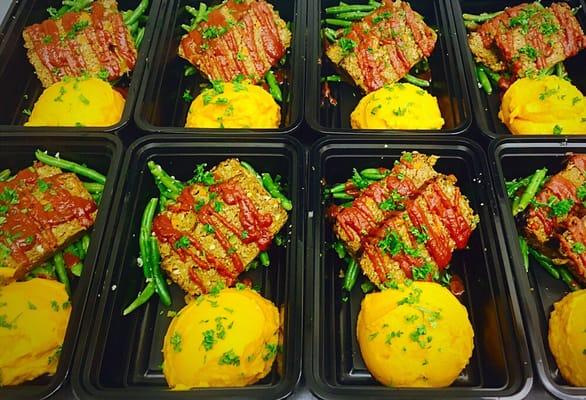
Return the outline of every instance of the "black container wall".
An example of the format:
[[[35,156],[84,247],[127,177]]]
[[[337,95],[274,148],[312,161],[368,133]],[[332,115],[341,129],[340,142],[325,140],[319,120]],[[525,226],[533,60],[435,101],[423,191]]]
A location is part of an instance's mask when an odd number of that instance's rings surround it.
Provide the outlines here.
[[[526,340],[507,257],[502,251],[503,236],[498,223],[499,219],[485,156],[477,145],[464,139],[442,139],[427,137],[406,140],[396,139],[323,139],[314,146],[311,153],[310,210],[308,241],[313,247],[307,279],[308,291],[306,314],[306,364],[304,369],[311,391],[319,397],[331,399],[374,398],[392,397],[405,398],[522,398],[528,394],[532,384],[532,373]],[[345,267],[328,245],[333,242],[332,226],[325,220],[326,205],[321,202],[322,181],[330,184],[343,181],[352,174],[352,169],[383,167],[391,168],[403,151],[415,151],[440,156],[435,170],[448,174],[454,174],[458,179],[458,185],[480,217],[480,224],[471,237],[467,249],[454,253],[450,269],[463,278],[465,293],[461,300],[467,308],[475,335],[475,349],[470,362],[451,387],[440,389],[396,389],[384,387],[376,382],[366,368],[356,340],[356,320],[363,294],[359,287],[362,277],[345,303],[341,300],[344,296],[339,271]]]
[[[422,15],[426,23],[432,27],[437,28],[438,38],[436,46],[429,60],[432,78],[432,84],[428,91],[437,98],[445,125],[441,130],[427,131],[389,131],[371,130],[366,132],[373,134],[455,134],[462,133],[471,125],[472,119],[467,91],[459,49],[454,35],[450,32],[448,8],[442,0],[413,0],[408,2],[414,10]],[[346,83],[329,83],[332,95],[337,101],[337,106],[331,106],[327,100],[323,101],[321,78],[337,73],[332,64],[323,53],[323,44],[320,38],[321,19],[325,18],[325,8],[339,4],[337,0],[317,0],[309,2],[308,15],[308,38],[307,86],[306,119],[314,130],[327,134],[357,133],[350,126],[350,115],[363,95],[358,88]]]
[[[63,384],[69,372],[77,339],[81,328],[81,322],[87,301],[100,247],[106,230],[110,208],[122,157],[122,145],[118,138],[107,134],[81,133],[75,137],[65,134],[29,133],[25,136],[17,133],[0,133],[0,169],[9,168],[13,173],[31,165],[35,159],[34,153],[36,149],[46,150],[51,154],[59,153],[62,158],[84,164],[106,175],[107,181],[99,208],[97,218],[91,234],[91,240],[82,275],[73,287],[72,310],[64,341],[56,375],[50,377],[46,376],[18,386],[0,388],[0,399],[47,398]]]
[[[582,399],[586,397],[586,388],[570,387],[561,376],[549,348],[547,336],[549,316],[554,304],[569,293],[566,284],[553,278],[532,259],[528,272],[525,271],[517,239],[519,233],[511,212],[511,205],[505,190],[504,181],[531,175],[539,168],[548,167],[548,174],[557,173],[563,169],[566,156],[570,153],[586,153],[586,146],[583,141],[573,139],[537,138],[521,140],[517,138],[503,138],[491,144],[490,155],[494,170],[494,178],[498,201],[501,209],[515,279],[539,378],[547,390],[557,397],[564,399]]]
[[[499,92],[493,87],[493,94],[489,96],[478,86],[475,69],[475,62],[467,41],[467,33],[461,15],[465,13],[478,14],[485,12],[494,12],[523,3],[522,0],[507,1],[499,0],[447,0],[451,6],[452,32],[456,32],[463,60],[465,76],[467,82],[476,123],[482,133],[490,139],[511,135],[509,129],[502,123],[498,117],[501,102]],[[586,54],[583,50],[576,56],[565,61],[564,64],[572,82],[582,93],[586,93]],[[582,6],[575,16],[586,31],[586,13],[584,9],[585,3],[581,0],[568,0],[567,3],[572,7]],[[545,0],[540,3],[548,7],[553,1]]]
[[[300,376],[301,360],[303,279],[302,258],[303,228],[304,152],[298,141],[285,135],[278,137],[249,137],[245,143],[234,138],[211,139],[207,137],[192,139],[177,135],[146,137],[134,143],[129,150],[123,168],[128,173],[120,180],[112,216],[117,223],[110,224],[108,246],[104,246],[99,271],[100,285],[94,285],[92,295],[100,300],[86,313],[88,325],[82,334],[77,355],[72,380],[73,389],[80,398],[126,399],[133,397],[144,399],[191,398],[199,396],[207,398],[230,397],[274,399],[283,398],[292,392]],[[166,171],[184,181],[192,177],[195,165],[204,162],[210,167],[232,156],[248,162],[258,170],[281,175],[288,184],[290,197],[294,205],[285,231],[290,239],[286,247],[271,246],[270,253],[271,264],[269,268],[246,272],[242,277],[261,284],[261,294],[284,309],[284,373],[279,377],[275,368],[266,378],[253,386],[242,388],[200,389],[184,392],[170,392],[161,371],[163,337],[171,320],[166,314],[167,310],[155,299],[127,317],[122,317],[122,309],[132,301],[144,283],[143,273],[137,266],[138,242],[136,234],[139,229],[142,212],[149,198],[159,195],[146,164],[150,159],[160,164]],[[174,311],[184,306],[183,292],[174,284],[171,288]]]
[[[7,131],[24,131],[31,132],[38,131],[55,130],[54,127],[41,128],[23,126],[28,117],[22,112],[32,109],[43,90],[40,80],[36,77],[34,69],[28,60],[22,33],[27,26],[38,23],[49,18],[46,8],[53,7],[60,8],[61,0],[19,0],[9,11],[0,30],[4,36],[4,40],[0,42],[0,84],[3,90],[3,94],[0,98],[0,129]],[[122,89],[127,89],[126,102],[120,122],[112,126],[96,128],[88,127],[60,127],[59,131],[68,132],[93,131],[98,132],[114,132],[127,125],[132,116],[141,80],[147,60],[147,56],[159,18],[159,10],[162,4],[162,0],[150,0],[147,13],[149,17],[135,67],[129,78],[122,78],[118,86]],[[140,0],[118,0],[119,10],[135,9]]]
[[[139,94],[135,116],[136,123],[141,129],[151,132],[174,133],[205,133],[206,130],[184,128],[190,104],[183,99],[183,92],[188,89],[194,98],[202,91],[201,85],[208,82],[199,72],[189,77],[184,77],[184,69],[189,63],[176,55],[181,38],[186,33],[180,26],[189,22],[190,16],[185,10],[185,5],[193,5],[193,2],[185,0],[169,0],[166,6],[167,12],[160,24],[161,31],[156,44],[151,49],[149,57],[151,62],[145,72],[145,84]],[[305,77],[305,60],[306,0],[272,0],[270,2],[283,20],[291,22],[292,42],[285,66],[285,83],[281,87],[285,101],[281,105],[281,124],[278,133],[290,133],[302,122],[303,112]],[[243,129],[218,129],[206,131],[213,133],[226,133],[243,132]],[[257,133],[270,133],[276,130],[251,129]],[[217,1],[204,0],[203,3],[216,4]]]

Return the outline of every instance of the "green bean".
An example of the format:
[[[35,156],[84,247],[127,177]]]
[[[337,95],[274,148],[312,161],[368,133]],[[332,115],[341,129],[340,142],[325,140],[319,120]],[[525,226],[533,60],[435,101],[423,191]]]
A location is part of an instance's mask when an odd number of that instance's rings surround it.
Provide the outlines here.
[[[0,172],[0,182],[3,182],[9,179],[11,174],[11,172],[9,169],[5,169]]]
[[[464,23],[465,27],[469,30],[474,31],[478,29],[479,29],[480,25],[477,23],[473,21],[471,21],[465,20]]]
[[[514,216],[523,211],[529,205],[531,201],[535,196],[546,176],[547,172],[547,168],[543,168],[536,171],[532,177],[525,191],[522,195],[517,206],[513,210],[513,214]]]
[[[198,9],[195,8],[189,5],[187,5],[184,7],[186,11],[194,17],[197,17],[198,13]],[[200,7],[203,4],[205,3],[200,3]]]
[[[98,193],[103,192],[104,188],[104,184],[94,183],[83,182],[83,186],[85,187],[88,192],[93,193]]]
[[[519,236],[519,243],[523,261],[524,269],[525,267],[526,272],[528,272],[529,264],[529,254],[528,245],[526,240],[523,236]]]
[[[270,259],[268,253],[265,251],[264,251],[259,254],[259,258],[261,265],[265,267],[269,267],[270,265]]]
[[[349,202],[342,203],[341,206],[345,208],[351,207],[353,203],[353,201],[349,201]]]
[[[89,247],[91,238],[90,240],[90,237],[87,233],[82,236],[81,241],[83,251],[87,254]]]
[[[555,66],[556,75],[561,78],[564,79],[568,78],[567,77],[567,73],[564,66],[563,62],[558,62]]]
[[[498,12],[490,13],[482,13],[478,15],[471,14],[465,13],[462,16],[464,20],[476,22],[484,22],[489,20],[501,14],[504,11],[496,11]]]
[[[141,1],[134,11],[130,15],[124,22],[127,25],[131,25],[137,21],[139,17],[145,13],[147,9],[149,4],[149,0],[141,0]]]
[[[182,24],[180,25],[182,29],[189,33],[190,32],[193,30],[192,26],[186,24]]]
[[[44,152],[37,150],[35,153],[36,158],[43,163],[52,166],[60,168],[65,170],[70,171],[93,180],[99,183],[105,184],[106,180],[105,176],[94,170],[73,162],[65,160],[51,156]]]
[[[543,267],[550,275],[556,279],[560,279],[560,274],[558,270],[554,266],[553,262],[546,256],[540,253],[531,247],[528,247],[528,251],[531,256],[537,261],[539,265]]]
[[[328,192],[331,193],[340,193],[345,192],[347,184],[345,183],[342,183],[335,185],[331,188],[330,188]]]
[[[488,95],[491,95],[493,91],[492,86],[484,69],[481,65],[476,67],[477,79],[481,86]]]
[[[157,164],[152,161],[148,161],[147,165],[151,173],[154,177],[157,180],[171,193],[172,198],[176,198],[181,192],[184,188],[184,185],[180,182],[166,173],[161,166]]]
[[[240,161],[241,165],[252,174],[262,183],[262,179],[261,177],[255,169],[249,163],[244,161]]]
[[[75,263],[70,269],[71,272],[74,276],[79,277],[80,277],[83,271],[83,264],[80,262]]]
[[[71,296],[71,289],[69,280],[69,276],[68,278],[62,251],[59,251],[54,255],[53,260],[55,267],[56,274],[60,282],[64,284],[66,292]]]
[[[330,18],[326,18],[324,23],[334,26],[346,27],[350,27],[352,26],[352,22],[343,20]]]
[[[152,270],[153,275],[153,279],[155,283],[155,289],[160,298],[162,303],[166,306],[170,306],[172,302],[165,278],[160,267],[160,254],[157,239],[153,236],[149,236],[149,250],[151,258]]]
[[[561,279],[567,284],[571,291],[575,291],[580,289],[580,286],[569,271],[564,267],[560,267],[559,270]]]
[[[139,293],[135,300],[128,306],[123,310],[123,317],[129,314],[147,302],[152,297],[155,292],[155,285],[153,281],[150,281],[143,290],[143,291]]]
[[[203,3],[204,2],[200,3],[198,12],[196,17],[194,21],[194,25],[196,25],[206,19],[207,4]]]
[[[325,77],[323,77],[321,78],[321,82],[341,82],[342,80],[340,76],[338,75],[329,75]]]
[[[185,77],[194,75],[197,72],[195,68],[191,65],[186,65],[184,69],[184,75]]]
[[[148,282],[153,276],[153,270],[154,266],[151,264],[152,256],[150,253],[149,241],[151,237],[152,223],[158,201],[157,197],[149,200],[142,216],[139,237],[139,248],[142,265],[143,273]]]
[[[354,197],[351,195],[344,192],[340,193],[333,193],[332,196],[333,198],[345,200],[354,200]]]
[[[135,47],[138,49],[140,47],[141,43],[144,38],[145,31],[145,27],[141,27],[138,31],[135,38]]]
[[[343,289],[350,292],[355,285],[358,275],[358,265],[356,261],[352,258],[350,258],[344,277],[343,285]]]
[[[272,197],[279,200],[284,209],[288,211],[293,208],[292,202],[286,197],[282,194],[270,175],[270,174],[266,173],[262,173],[262,182],[265,189],[270,193]]]
[[[137,21],[131,25],[128,25],[128,28],[132,36],[133,35],[134,35],[138,29],[139,25],[138,21]]]
[[[489,68],[485,66],[483,66],[483,69],[486,74],[491,81],[497,85],[498,85],[499,82],[501,77],[499,74],[493,71]]]
[[[323,28],[322,32],[329,41],[333,43],[334,42],[337,40],[337,33],[333,29],[326,27],[327,28]]]
[[[416,77],[412,75],[408,74],[407,74],[402,78],[406,81],[412,84],[417,86],[426,88],[430,86],[430,82]]]
[[[349,11],[351,12],[346,12],[337,14],[334,16],[338,19],[348,20],[352,21],[359,20],[371,14],[371,12],[355,11]]]
[[[378,168],[368,168],[368,169],[361,170],[360,175],[367,179],[377,181],[381,180],[388,176],[389,174],[388,172],[386,173],[381,172]]]
[[[278,83],[274,74],[271,69],[266,73],[265,78],[268,85],[270,94],[279,102],[282,102],[282,93]]]
[[[325,9],[326,14],[335,14],[348,12],[355,11],[373,11],[377,7],[373,5],[340,5],[342,6],[337,6],[329,7]]]
[[[333,248],[337,254],[340,259],[344,259],[346,255],[346,250],[344,246],[341,241],[337,241],[333,243]]]
[[[99,204],[101,200],[103,193],[104,192],[100,192],[96,193],[91,193],[91,196],[96,204]]]
[[[513,181],[505,182],[508,197],[511,198],[516,195],[519,189],[528,185],[533,175],[529,176],[519,180],[515,179]]]

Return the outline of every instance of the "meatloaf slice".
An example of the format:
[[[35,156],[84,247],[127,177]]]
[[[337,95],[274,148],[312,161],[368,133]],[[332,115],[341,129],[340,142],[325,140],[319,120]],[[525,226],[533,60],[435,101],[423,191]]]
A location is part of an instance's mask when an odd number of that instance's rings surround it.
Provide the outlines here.
[[[586,155],[578,154],[570,156],[564,170],[555,175],[548,180],[541,191],[537,195],[534,203],[529,206],[525,226],[525,235],[530,245],[549,255],[556,256],[550,249],[556,247],[546,245],[556,232],[565,229],[566,223],[570,215],[580,217],[586,214],[586,209],[582,202],[583,198],[578,198],[578,188],[583,187],[586,181]]]
[[[568,260],[567,264],[571,273],[583,284],[586,284],[586,217],[579,218],[574,216],[570,216],[567,222],[567,229],[559,235],[557,237],[559,241],[560,245],[559,249],[562,256]]]
[[[258,255],[260,251],[266,250],[272,239],[284,225],[288,217],[286,212],[278,200],[272,198],[255,176],[243,167],[237,159],[228,159],[212,169],[215,182],[211,187],[196,183],[187,187],[178,198],[176,202],[157,215],[153,223],[153,230],[159,243],[162,258],[161,265],[171,279],[191,296],[207,293],[219,283],[231,286],[235,283],[238,276]]]
[[[352,78],[354,82],[366,92],[370,92],[380,88],[384,85],[399,81],[410,71],[413,66],[423,59],[430,56],[435,46],[437,38],[435,31],[425,24],[421,15],[412,10],[409,4],[404,1],[384,0],[382,6],[368,16],[359,21],[353,23],[351,28],[347,30],[339,30],[337,35],[342,37],[326,48],[326,55]]]
[[[371,184],[364,190],[360,194],[348,208],[339,208],[335,216],[334,231],[336,235],[345,245],[352,254],[357,253],[361,247],[361,240],[378,228],[383,221],[389,216],[391,212],[404,207],[405,200],[413,195],[428,181],[434,178],[438,174],[433,168],[437,160],[437,156],[429,156],[416,152],[404,153],[393,167],[390,174],[382,180]]]
[[[43,86],[47,87],[67,76],[78,77],[87,74],[94,76],[99,75],[113,81],[123,76],[134,68],[137,56],[135,45],[119,11],[115,0],[96,0],[90,7],[90,11],[72,12],[65,13],[62,17],[55,19],[48,19],[38,24],[32,25],[24,29],[23,36],[28,58]]]
[[[272,6],[263,0],[227,0],[208,14],[207,20],[198,24],[195,29],[183,36],[178,51],[179,56],[185,59],[195,66],[210,80],[231,81],[240,74],[255,82],[260,81],[271,67],[281,60],[290,46],[291,40],[291,34],[286,24]]]
[[[471,233],[478,224],[479,218],[470,207],[468,199],[462,195],[456,184],[457,180],[453,175],[440,175],[425,186],[419,195],[407,201],[405,211],[394,213],[375,233],[364,240],[364,252],[360,260],[360,265],[365,275],[378,286],[382,287],[389,281],[401,282],[405,279],[424,279],[431,280],[437,272],[446,268],[451,260],[454,250],[466,248]]]
[[[495,41],[504,62],[510,65],[514,76],[521,77],[534,74],[539,71],[553,66],[559,62],[574,56],[580,51],[586,47],[586,37],[578,21],[567,3],[554,3],[548,8],[538,8],[536,12],[530,12],[526,9],[524,18],[513,18],[509,20],[509,29],[502,33],[496,35]]]
[[[33,166],[21,171],[8,181],[0,183],[0,284],[6,284],[14,280],[22,279],[28,272],[49,258],[57,251],[69,245],[94,224],[97,211],[96,204],[77,176],[71,173],[62,173],[60,169],[36,162]]]

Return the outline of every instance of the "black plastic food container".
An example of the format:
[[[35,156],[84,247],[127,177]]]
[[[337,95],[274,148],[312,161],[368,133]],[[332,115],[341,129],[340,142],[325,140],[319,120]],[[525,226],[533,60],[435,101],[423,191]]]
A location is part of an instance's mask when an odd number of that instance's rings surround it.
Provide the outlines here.
[[[586,395],[586,388],[570,387],[561,376],[549,348],[547,335],[549,318],[554,303],[562,299],[569,292],[566,284],[553,278],[530,257],[529,273],[525,271],[518,242],[518,232],[511,210],[511,204],[506,194],[504,181],[529,176],[539,168],[548,167],[548,174],[555,174],[563,169],[566,156],[571,153],[586,153],[586,143],[574,139],[544,138],[536,138],[521,140],[514,138],[503,138],[491,144],[490,151],[493,166],[496,191],[503,218],[509,252],[512,259],[512,267],[532,349],[538,376],[547,390],[557,397],[565,399],[583,399]]]
[[[61,7],[61,1],[55,0],[18,0],[10,9],[0,30],[4,36],[4,40],[0,42],[0,84],[3,90],[3,94],[0,98],[0,129],[7,131],[15,131],[40,132],[58,129],[54,127],[25,127],[24,124],[28,118],[22,111],[32,110],[34,104],[43,91],[43,87],[27,57],[27,53],[22,36],[22,32],[27,26],[44,21],[49,18],[47,7]],[[159,17],[159,10],[164,1],[158,0],[150,0],[147,13],[149,17],[135,67],[129,79],[129,86],[120,86],[127,89],[126,102],[120,122],[109,127],[60,127],[58,131],[67,132],[93,131],[98,132],[114,132],[127,125],[131,118],[146,62],[148,52]],[[118,0],[119,11],[133,9],[139,4],[140,0]]]
[[[122,145],[118,138],[106,134],[84,133],[74,137],[65,134],[29,133],[25,136],[17,133],[0,133],[0,169],[9,168],[14,173],[31,165],[36,159],[34,154],[36,149],[46,150],[52,155],[58,152],[62,158],[84,164],[107,176],[107,180],[95,224],[92,230],[90,245],[84,264],[84,271],[73,287],[72,310],[61,353],[58,367],[55,376],[43,376],[33,381],[16,386],[0,388],[0,398],[7,399],[36,398],[46,398],[60,388],[69,372],[77,339],[80,331],[82,318],[88,298],[90,286],[96,266],[98,253],[106,230],[110,208],[122,157]],[[10,345],[8,342],[1,345]]]
[[[437,28],[438,37],[436,46],[429,60],[432,77],[431,87],[427,89],[438,101],[442,116],[445,121],[444,127],[439,130],[416,131],[372,130],[360,130],[372,134],[461,134],[471,125],[472,119],[466,85],[463,75],[463,68],[457,42],[450,29],[448,14],[449,10],[443,0],[412,0],[408,2],[414,10],[422,15],[426,23],[433,28]],[[348,83],[329,83],[332,96],[337,100],[337,106],[331,106],[327,100],[323,101],[321,78],[338,73],[323,51],[323,44],[320,34],[321,20],[325,18],[325,8],[338,5],[338,0],[315,0],[308,5],[308,27],[307,86],[306,119],[313,129],[325,134],[339,134],[358,133],[350,126],[350,116],[360,99],[364,96],[360,89]]]
[[[490,96],[478,85],[475,69],[475,62],[467,41],[467,32],[463,22],[462,13],[479,14],[485,12],[494,12],[521,4],[522,0],[507,1],[497,0],[447,0],[451,7],[452,26],[451,31],[456,32],[463,60],[465,76],[468,86],[476,123],[482,133],[490,139],[511,135],[509,130],[500,120],[498,116],[501,103],[499,91],[493,84],[493,92]],[[586,93],[586,53],[584,50],[574,57],[564,61],[569,77],[573,84],[577,86],[582,93]],[[581,0],[563,0],[573,7],[582,6],[575,16],[586,31],[586,13],[584,9],[585,3]],[[548,7],[553,1],[545,0],[540,3]]]
[[[308,292],[306,312],[306,325],[311,333],[306,334],[306,364],[304,369],[311,391],[321,398],[339,399],[396,397],[401,398],[522,398],[529,393],[533,378],[525,335],[515,291],[498,221],[499,217],[485,155],[479,146],[468,140],[424,137],[409,139],[371,139],[323,139],[314,146],[311,154],[310,213],[308,241],[313,247],[307,275]],[[346,302],[342,302],[343,292],[339,271],[346,266],[329,247],[334,239],[331,225],[325,218],[326,205],[321,202],[322,181],[328,184],[345,181],[352,173],[352,168],[360,169],[384,166],[390,168],[403,151],[415,151],[440,156],[435,168],[442,173],[453,174],[458,178],[458,185],[480,218],[480,223],[470,239],[467,250],[455,251],[450,269],[463,279],[465,292],[461,300],[466,307],[474,330],[474,352],[470,362],[451,387],[439,389],[395,389],[385,387],[376,382],[366,368],[356,338],[356,320],[364,294],[359,288],[362,276]]]
[[[73,389],[80,398],[151,398],[236,397],[276,399],[285,397],[292,392],[300,376],[301,361],[303,278],[302,262],[304,153],[299,142],[287,136],[268,138],[255,137],[244,143],[233,138],[209,139],[190,139],[186,136],[172,135],[162,137],[152,135],[135,142],[128,151],[123,170],[127,172],[118,185],[112,217],[113,223],[109,225],[109,245],[104,247],[100,257],[99,277],[101,284],[93,285],[91,297],[98,300],[87,313],[87,325],[82,333],[72,379]],[[248,162],[258,170],[280,175],[288,185],[288,193],[294,205],[284,232],[288,233],[289,242],[286,247],[271,246],[269,251],[271,262],[270,268],[260,267],[241,276],[250,278],[254,284],[260,283],[262,295],[284,309],[284,373],[279,377],[275,365],[267,377],[255,385],[244,388],[196,389],[184,392],[173,392],[168,389],[161,370],[163,338],[171,319],[156,296],[146,305],[126,317],[122,317],[122,311],[133,299],[144,284],[144,276],[135,263],[139,252],[137,235],[143,210],[150,197],[160,196],[146,164],[151,160],[157,162],[170,174],[182,180],[191,178],[196,164],[205,162],[210,167],[232,156]],[[177,311],[184,306],[184,293],[177,285],[171,285],[172,309]]]
[[[204,129],[184,128],[187,115],[191,102],[183,99],[184,90],[189,90],[194,99],[202,90],[202,85],[210,82],[200,72],[188,77],[184,77],[184,67],[191,64],[177,56],[178,48],[182,37],[185,33],[180,24],[189,24],[190,16],[185,10],[185,5],[194,5],[194,1],[182,0],[169,0],[165,6],[167,11],[161,20],[156,42],[152,47],[149,56],[150,62],[145,71],[145,82],[139,94],[135,116],[136,123],[142,129],[150,132],[173,133],[239,133],[250,131],[257,133],[290,133],[301,123],[303,115],[305,76],[305,60],[306,0],[269,0],[284,21],[291,23],[292,39],[285,67],[286,81],[281,87],[284,101],[281,105],[281,126],[278,130],[250,129]],[[208,5],[220,3],[217,1],[204,0]]]

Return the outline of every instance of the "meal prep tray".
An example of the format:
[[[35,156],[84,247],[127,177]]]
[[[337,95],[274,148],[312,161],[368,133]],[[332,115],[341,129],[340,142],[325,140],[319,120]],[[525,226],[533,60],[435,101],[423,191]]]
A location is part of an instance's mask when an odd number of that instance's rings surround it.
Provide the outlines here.
[[[311,250],[308,257],[306,324],[305,354],[307,362],[304,368],[310,390],[320,398],[335,399],[376,398],[388,397],[407,398],[445,398],[474,397],[523,398],[529,393],[533,378],[527,344],[507,256],[503,251],[503,237],[498,222],[499,218],[485,155],[479,146],[468,140],[425,137],[410,140],[366,138],[324,138],[314,145],[311,155],[310,201],[308,242]],[[475,349],[470,362],[451,387],[440,389],[396,389],[384,387],[376,382],[368,371],[361,356],[356,337],[356,322],[363,294],[359,288],[362,276],[346,302],[342,302],[342,282],[338,272],[346,267],[329,246],[333,241],[332,226],[325,219],[325,207],[322,201],[322,181],[330,184],[343,181],[352,174],[352,168],[392,167],[403,151],[415,151],[440,156],[435,170],[456,176],[463,194],[469,198],[471,207],[480,215],[480,224],[471,237],[467,249],[454,252],[451,270],[463,278],[465,290],[462,300],[468,311],[475,335]]]
[[[122,157],[122,145],[118,138],[107,134],[84,133],[76,137],[64,134],[36,133],[24,135],[17,133],[0,133],[0,169],[9,168],[14,173],[31,165],[35,159],[35,149],[47,150],[51,154],[58,152],[62,158],[84,164],[108,176],[99,208],[96,221],[91,234],[91,239],[82,274],[73,287],[72,310],[61,353],[58,368],[54,376],[45,376],[19,386],[0,388],[0,399],[46,398],[60,388],[68,375],[84,312],[96,264],[100,246],[106,230],[110,208]],[[8,342],[1,345],[10,345]]]
[[[48,131],[73,132],[87,131],[96,132],[115,132],[128,124],[131,118],[145,65],[148,52],[159,17],[159,10],[164,1],[160,0],[150,0],[148,13],[149,18],[135,67],[132,73],[126,96],[126,104],[120,122],[110,127],[79,127],[25,127],[24,123],[28,120],[23,110],[31,109],[43,90],[41,83],[27,57],[22,34],[24,28],[30,25],[41,22],[50,17],[46,11],[48,7],[58,7],[62,2],[54,0],[18,0],[11,8],[5,18],[0,32],[0,82],[3,94],[0,98],[0,130],[11,131],[44,132]],[[140,0],[118,0],[119,10],[135,8]],[[2,33],[5,40],[1,39]]]
[[[144,399],[191,398],[195,395],[210,398],[237,396],[251,398],[276,399],[283,398],[292,392],[300,376],[301,362],[303,275],[302,259],[303,243],[304,152],[299,142],[287,136],[273,137],[249,137],[246,143],[233,138],[215,138],[189,139],[182,135],[148,136],[134,143],[129,150],[122,169],[128,173],[121,179],[116,192],[115,207],[108,233],[108,246],[104,246],[98,271],[102,285],[94,285],[91,295],[95,301],[84,320],[85,327],[80,339],[72,380],[73,389],[79,397],[88,398],[126,399],[132,397]],[[161,305],[156,296],[146,305],[126,317],[122,317],[122,311],[133,299],[144,284],[143,274],[136,264],[138,253],[138,234],[142,212],[149,198],[159,195],[146,163],[150,160],[157,162],[170,174],[187,181],[192,175],[197,163],[207,162],[209,167],[233,156],[248,162],[258,170],[281,175],[288,184],[288,193],[294,205],[284,231],[289,240],[285,247],[270,246],[271,266],[267,269],[262,267],[242,274],[261,286],[261,294],[283,308],[285,314],[284,345],[284,373],[279,377],[275,365],[267,377],[253,386],[242,388],[200,389],[195,391],[171,392],[168,388],[161,370],[163,338],[171,319],[166,312],[171,309],[177,311],[184,306],[183,293],[176,284],[170,287],[174,305],[170,309]]]
[[[475,62],[467,41],[467,32],[462,17],[463,13],[479,14],[485,12],[495,12],[502,9],[515,6],[528,1],[518,0],[509,1],[495,0],[447,0],[451,7],[451,33],[456,31],[464,66],[464,75],[467,82],[476,123],[483,135],[490,139],[511,135],[507,127],[497,118],[501,103],[499,91],[493,87],[493,93],[489,96],[478,84],[475,69]],[[564,62],[570,79],[582,93],[586,93],[586,52],[582,51]],[[572,7],[583,6],[575,16],[586,31],[586,13],[584,0],[563,0]],[[545,0],[540,2],[545,6],[549,6],[553,1]]]
[[[181,26],[189,21],[189,14],[184,10],[185,5],[192,5],[200,3],[189,0],[169,0],[165,7],[167,11],[160,19],[156,43],[151,49],[149,56],[150,62],[145,71],[144,83],[139,94],[135,116],[136,124],[142,129],[150,132],[173,133],[237,133],[245,131],[253,131],[257,133],[289,133],[299,126],[303,117],[303,110],[305,79],[305,60],[306,0],[274,0],[270,1],[283,20],[291,22],[292,38],[290,51],[287,55],[286,72],[286,83],[281,86],[284,100],[281,104],[281,127],[275,130],[252,129],[248,130],[238,129],[202,129],[184,128],[190,104],[181,97],[187,88],[194,98],[202,91],[201,85],[210,82],[198,72],[188,77],[184,77],[184,67],[191,64],[176,55],[181,38],[185,33]],[[218,1],[202,0],[208,4],[216,4]]]
[[[547,167],[550,174],[563,170],[565,156],[570,153],[586,153],[586,144],[575,139],[543,138],[535,138],[522,140],[515,138],[503,138],[491,144],[490,155],[494,170],[495,185],[505,230],[519,297],[526,323],[538,375],[544,386],[556,397],[564,399],[583,399],[586,395],[586,389],[569,386],[561,376],[549,348],[547,336],[549,316],[555,302],[560,301],[569,290],[563,281],[555,280],[534,261],[530,258],[529,274],[525,271],[518,242],[518,232],[511,211],[511,205],[505,190],[504,181],[531,175],[536,169]]]
[[[432,77],[431,87],[427,89],[433,96],[437,97],[442,116],[446,122],[442,130],[414,131],[385,131],[381,130],[355,131],[350,127],[350,115],[363,95],[359,89],[348,83],[329,83],[332,95],[337,100],[338,106],[332,106],[326,101],[322,107],[322,87],[321,78],[336,73],[332,63],[323,55],[323,43],[320,32],[321,21],[325,16],[325,8],[337,5],[337,0],[317,0],[309,2],[308,15],[307,96],[306,109],[306,120],[313,129],[324,134],[354,134],[362,132],[373,134],[448,134],[461,134],[471,125],[472,119],[466,85],[463,75],[463,68],[457,42],[450,28],[449,17],[449,10],[443,0],[414,0],[408,1],[412,8],[423,16],[426,23],[433,28],[437,28],[438,37],[436,46],[429,60]]]

